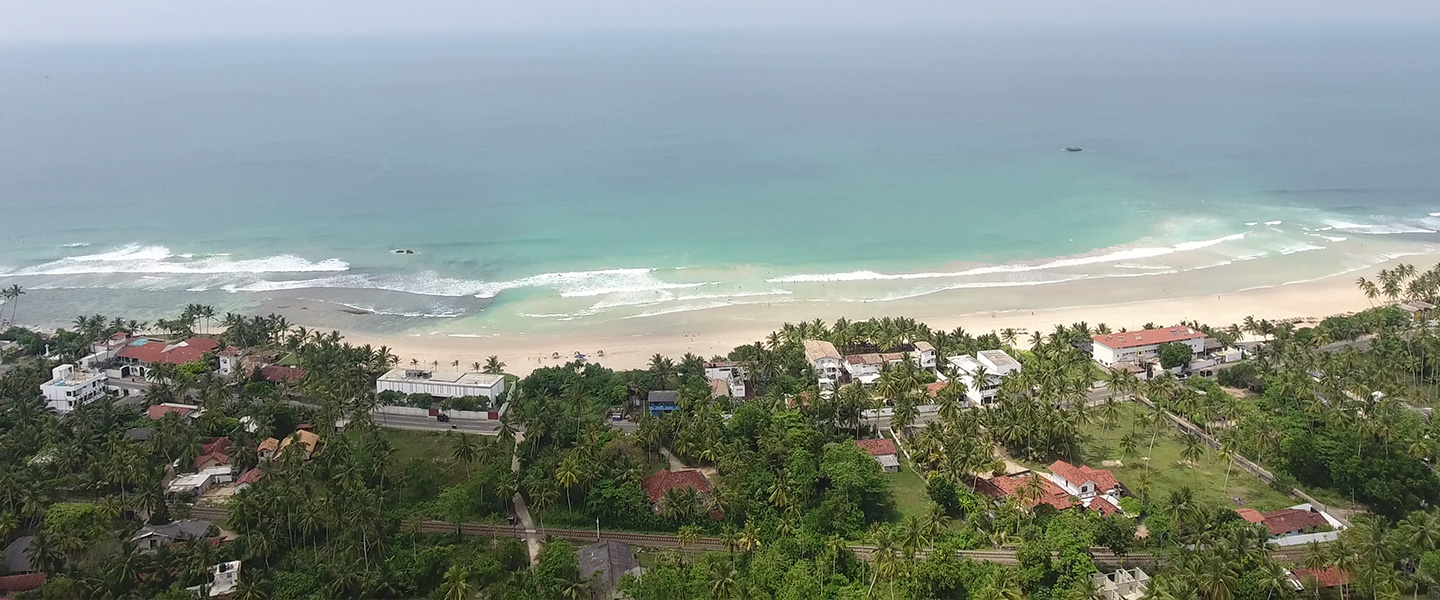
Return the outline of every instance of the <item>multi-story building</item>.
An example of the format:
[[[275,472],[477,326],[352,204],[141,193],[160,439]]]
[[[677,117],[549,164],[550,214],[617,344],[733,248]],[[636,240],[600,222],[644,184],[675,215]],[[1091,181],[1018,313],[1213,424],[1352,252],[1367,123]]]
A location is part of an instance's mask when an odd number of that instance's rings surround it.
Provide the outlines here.
[[[66,414],[82,404],[98,399],[105,394],[108,377],[103,372],[84,369],[75,365],[67,364],[52,368],[52,378],[39,386],[49,408],[57,414]]]
[[[1160,345],[1170,343],[1181,343],[1189,346],[1193,354],[1199,355],[1204,351],[1206,336],[1203,332],[1186,327],[1171,327],[1130,332],[1107,334],[1099,334],[1092,336],[1093,346],[1092,355],[1095,361],[1103,365],[1108,366],[1118,363],[1139,363],[1145,360],[1158,358]]]
[[[395,368],[380,377],[376,382],[376,392],[394,391],[406,394],[426,394],[439,398],[453,398],[466,396],[487,397],[493,402],[501,397],[505,390],[505,379],[503,375],[472,372],[449,372],[410,368]]]

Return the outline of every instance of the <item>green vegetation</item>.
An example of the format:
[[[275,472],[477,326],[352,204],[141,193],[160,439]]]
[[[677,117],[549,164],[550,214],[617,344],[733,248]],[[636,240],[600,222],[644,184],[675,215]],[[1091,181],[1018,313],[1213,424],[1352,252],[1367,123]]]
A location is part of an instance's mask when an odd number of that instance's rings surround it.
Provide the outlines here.
[[[884,476],[889,480],[891,490],[894,497],[897,516],[897,521],[902,517],[923,517],[930,512],[932,504],[926,483],[914,470],[906,465],[898,473],[888,473]]]
[[[1124,403],[1117,407],[1119,415],[1115,427],[1107,429],[1104,425],[1088,427],[1082,442],[1082,460],[1087,466],[1110,469],[1127,489],[1139,496],[1165,497],[1184,488],[1192,489],[1196,503],[1211,507],[1237,508],[1242,506],[1254,508],[1263,512],[1294,505],[1298,502],[1275,490],[1251,473],[1232,464],[1207,447],[1193,464],[1183,458],[1188,439],[1170,426],[1162,426],[1151,451],[1150,445],[1153,429],[1150,425],[1150,411],[1135,403]],[[1127,437],[1138,442],[1132,452],[1126,453]],[[1233,501],[1234,497],[1243,500],[1239,505]],[[1106,460],[1118,463],[1106,466]]]
[[[461,524],[503,520],[517,491],[544,526],[675,532],[682,546],[715,535],[724,552],[658,552],[646,556],[649,573],[620,584],[635,599],[814,599],[1081,600],[1092,598],[1093,548],[1163,556],[1147,597],[1156,600],[1298,600],[1265,545],[1269,532],[1238,517],[1232,497],[1263,511],[1294,503],[1228,460],[1243,453],[1281,477],[1367,509],[1337,541],[1311,550],[1306,566],[1339,566],[1355,575],[1345,594],[1378,600],[1430,591],[1440,573],[1440,516],[1421,508],[1440,502],[1434,464],[1440,430],[1406,406],[1409,396],[1437,387],[1440,336],[1394,308],[1377,309],[1304,328],[1252,320],[1220,330],[1190,324],[1228,341],[1247,333],[1271,339],[1251,360],[1220,376],[1262,395],[1239,402],[1215,383],[1162,376],[1143,383],[1120,373],[1103,374],[1116,399],[1090,406],[1095,366],[1075,345],[1108,326],[1079,323],[1030,334],[1021,372],[1003,377],[994,408],[968,411],[959,402],[965,390],[953,377],[931,399],[924,386],[937,378],[908,358],[885,366],[873,387],[850,383],[823,394],[802,342],[823,338],[850,352],[909,352],[923,339],[944,355],[1017,345],[1020,332],[937,331],[909,319],[796,323],[719,358],[745,364],[759,397],[744,402],[710,398],[701,356],[653,357],[647,370],[617,371],[581,362],[539,370],[516,383],[508,419],[495,437],[388,430],[370,417],[387,400],[418,405],[424,398],[382,398],[372,392],[375,377],[396,364],[388,349],[348,345],[339,336],[292,327],[278,317],[240,317],[196,305],[156,325],[177,336],[225,325],[221,343],[284,353],[306,376],[279,386],[251,376],[219,377],[211,359],[155,369],[148,401],[191,401],[205,408],[201,417],[151,420],[106,398],[83,406],[62,419],[46,412],[37,390],[55,362],[38,355],[47,344],[65,360],[130,322],[90,315],[54,335],[11,329],[24,357],[0,383],[0,536],[35,535],[34,564],[49,576],[39,598],[189,597],[183,588],[203,582],[205,567],[221,560],[245,561],[239,598],[482,598],[579,600],[590,594],[570,543],[551,541],[531,565],[520,541],[465,538]],[[240,537],[218,548],[199,540],[146,554],[127,541],[145,523],[164,524],[192,509],[186,499],[165,495],[169,464],[189,472],[204,443],[224,436],[240,472],[255,468],[264,476],[231,499],[223,526]],[[1136,496],[1120,501],[1130,516],[1051,508],[1029,485],[997,501],[971,490],[975,475],[1000,469],[996,448],[1037,469],[1057,459],[1112,469]],[[1362,288],[1377,297],[1437,300],[1440,270],[1420,275],[1405,266]],[[679,411],[641,419],[634,435],[610,428],[603,415],[637,405],[653,390],[675,390]],[[878,436],[877,426],[897,431],[915,459],[888,475],[853,440]],[[641,483],[666,463],[664,452],[707,472],[705,485],[668,488],[653,502]],[[322,441],[317,455],[290,450],[262,459],[260,444],[289,436],[305,423]],[[971,562],[953,550],[1014,547],[1016,566]],[[419,518],[446,521],[445,534],[417,533]],[[1196,423],[1196,434],[1178,434],[1166,411]],[[845,542],[862,541],[874,548],[867,562],[857,559]],[[893,407],[887,424],[866,419],[865,410]],[[148,442],[130,441],[127,430],[153,427]],[[1331,342],[1363,339],[1369,346],[1336,349]],[[478,369],[503,373],[504,364],[494,356]],[[922,423],[920,406],[933,401],[938,411]]]

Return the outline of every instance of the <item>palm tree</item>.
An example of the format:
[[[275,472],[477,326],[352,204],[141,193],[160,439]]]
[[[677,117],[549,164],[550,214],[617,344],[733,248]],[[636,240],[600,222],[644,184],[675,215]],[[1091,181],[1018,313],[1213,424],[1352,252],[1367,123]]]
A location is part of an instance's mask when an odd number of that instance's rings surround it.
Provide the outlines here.
[[[492,355],[487,358],[482,370],[483,373],[488,374],[503,374],[503,369],[508,365],[498,359],[498,356]]]
[[[444,582],[439,590],[442,600],[471,600],[473,594],[468,579],[468,572],[459,565],[451,565],[444,575]]]
[[[6,300],[6,304],[11,305],[11,318],[8,323],[14,324],[16,319],[16,313],[18,310],[18,298],[26,293],[20,285],[12,285],[0,291],[0,295]],[[3,312],[0,312],[0,317],[3,317]]]
[[[581,469],[575,454],[573,453],[566,456],[559,464],[556,469],[555,475],[557,482],[566,490],[567,509],[573,509],[570,492],[572,486],[578,483],[581,475]]]
[[[740,584],[740,577],[733,563],[725,567],[715,562],[712,566],[710,577],[710,589],[713,597],[717,600],[730,600],[737,597]]]
[[[1198,460],[1204,456],[1205,445],[1198,435],[1192,434],[1188,434],[1182,439],[1183,447],[1181,451],[1181,456],[1182,460],[1188,463],[1192,468],[1198,465]]]
[[[464,465],[467,479],[469,476],[471,466],[478,456],[478,451],[470,435],[464,434],[447,433],[447,435],[455,436],[452,442],[452,457],[458,462]]]

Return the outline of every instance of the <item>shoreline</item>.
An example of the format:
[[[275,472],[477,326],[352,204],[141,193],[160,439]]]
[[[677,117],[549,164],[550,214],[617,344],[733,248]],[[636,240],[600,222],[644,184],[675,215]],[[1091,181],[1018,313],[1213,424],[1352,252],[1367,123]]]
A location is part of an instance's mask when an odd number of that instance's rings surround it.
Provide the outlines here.
[[[650,357],[657,353],[675,358],[690,352],[706,358],[726,354],[736,346],[762,340],[788,320],[777,311],[751,305],[708,310],[704,320],[638,321],[630,333],[583,333],[578,335],[474,334],[419,333],[384,335],[340,332],[352,343],[388,346],[404,365],[413,358],[425,365],[437,360],[442,370],[458,359],[462,368],[496,354],[506,365],[506,372],[523,376],[538,368],[557,366],[570,361],[576,351],[587,354],[587,360],[612,369],[646,368]],[[1105,323],[1113,328],[1137,329],[1149,321],[1163,326],[1191,320],[1218,327],[1241,322],[1246,316],[1271,320],[1318,318],[1362,310],[1378,304],[1368,300],[1353,286],[1354,276],[1373,277],[1374,272],[1404,260],[1397,259],[1366,269],[1318,280],[1228,293],[1046,308],[946,313],[943,301],[918,306],[900,307],[868,315],[831,314],[823,318],[828,322],[842,316],[854,320],[874,317],[905,316],[945,331],[960,327],[975,335],[1010,328],[1049,333],[1056,324]],[[828,311],[815,307],[811,320],[827,313],[856,311]]]

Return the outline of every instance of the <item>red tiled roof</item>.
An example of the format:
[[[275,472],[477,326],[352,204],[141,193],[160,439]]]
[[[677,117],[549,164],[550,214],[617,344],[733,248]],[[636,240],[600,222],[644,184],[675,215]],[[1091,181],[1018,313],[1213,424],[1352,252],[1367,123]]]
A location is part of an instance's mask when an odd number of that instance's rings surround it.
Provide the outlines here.
[[[1262,514],[1262,524],[1266,526],[1272,536],[1285,534],[1289,532],[1306,530],[1314,527],[1325,526],[1328,522],[1317,512],[1301,509],[1289,508]]]
[[[246,484],[254,484],[263,476],[263,472],[257,467],[244,473],[236,482],[237,485]]]
[[[642,486],[647,492],[650,502],[658,502],[669,489],[680,487],[690,487],[701,493],[708,493],[710,489],[709,483],[700,471],[692,469],[675,471],[662,470],[642,482]]]
[[[239,355],[240,349],[234,346],[226,346],[225,349],[219,352],[219,356],[231,356],[231,357]]]
[[[1094,510],[1103,517],[1107,517],[1120,511],[1117,507],[1102,496],[1096,496],[1091,502],[1088,508]]]
[[[947,384],[946,382],[936,382],[925,385],[929,398],[937,398],[940,390],[944,388]]]
[[[46,573],[35,573],[4,576],[0,578],[0,593],[19,592],[29,591],[38,589],[42,587],[46,580]]]
[[[231,439],[222,436],[211,441],[202,446],[201,455],[227,451],[231,445]]]
[[[1077,467],[1064,461],[1057,460],[1049,466],[1051,472],[1063,478],[1077,487],[1088,481],[1096,483],[1098,491],[1103,492],[1119,487],[1119,483],[1110,470],[1092,469],[1084,465]]]
[[[167,414],[174,413],[182,417],[186,416],[195,410],[195,408],[183,406],[154,405],[148,408],[146,412],[148,418],[152,420],[160,420]]]
[[[1198,339],[1206,337],[1203,332],[1185,327],[1171,327],[1122,333],[1093,335],[1092,340],[1096,343],[1112,349],[1121,349]]]
[[[1328,588],[1350,583],[1350,574],[1346,571],[1341,570],[1332,566],[1320,569],[1297,568],[1292,571],[1293,576],[1304,585],[1313,579],[1321,588]]]
[[[878,439],[856,440],[855,444],[872,456],[893,455],[897,454],[896,446],[892,440],[885,438]]]
[[[299,380],[307,374],[306,370],[298,368],[278,365],[267,365],[260,368],[261,377],[265,380],[274,383],[294,382]]]
[[[1238,515],[1249,523],[1256,524],[1262,523],[1264,519],[1263,515],[1259,511],[1252,508],[1241,508],[1234,510]]]
[[[207,453],[197,457],[193,462],[193,467],[198,470],[208,461],[214,460],[216,464],[222,465],[229,464],[231,459],[228,455],[222,452]]]
[[[257,452],[272,452],[276,451],[280,442],[277,438],[268,438],[257,445]]]
[[[183,364],[199,360],[206,352],[216,349],[219,345],[217,341],[209,338],[194,337],[175,345],[170,345],[157,341],[149,341],[142,345],[125,347],[115,354],[119,357],[132,359],[144,364]]]
[[[976,491],[993,498],[998,498],[1014,495],[1029,483],[1031,477],[1037,477],[1034,473],[1026,472],[1018,474],[995,478],[989,481],[978,479],[975,486]],[[1067,509],[1074,506],[1074,499],[1057,485],[1046,478],[1040,477],[1042,488],[1041,496],[1029,505],[1032,507],[1041,503],[1049,504],[1059,510]]]

